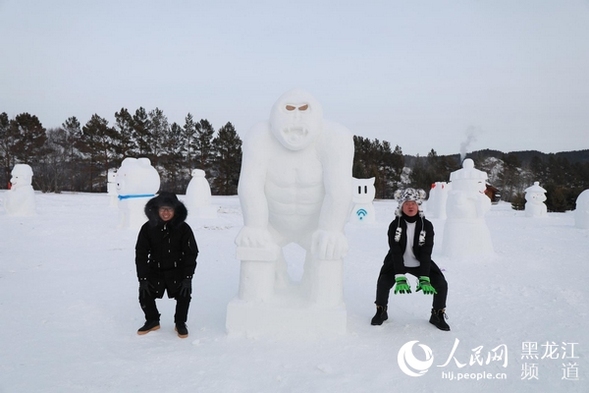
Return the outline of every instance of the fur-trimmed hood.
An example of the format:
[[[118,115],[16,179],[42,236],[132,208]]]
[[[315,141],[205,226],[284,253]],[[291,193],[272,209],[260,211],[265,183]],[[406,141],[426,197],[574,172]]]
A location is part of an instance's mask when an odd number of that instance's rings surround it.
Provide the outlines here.
[[[159,224],[163,224],[163,222],[159,216],[159,208],[165,206],[174,208],[174,216],[169,223],[170,227],[176,227],[186,220],[188,212],[184,204],[177,198],[176,194],[169,192],[162,192],[155,197],[151,199],[146,203],[144,211],[149,221],[150,225],[155,226]]]

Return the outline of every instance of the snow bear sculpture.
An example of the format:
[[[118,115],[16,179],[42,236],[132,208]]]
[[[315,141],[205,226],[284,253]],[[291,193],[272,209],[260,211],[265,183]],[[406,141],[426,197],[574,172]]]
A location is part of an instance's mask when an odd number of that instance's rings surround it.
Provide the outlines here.
[[[227,328],[230,333],[259,333],[290,332],[295,334],[307,331],[345,332],[347,318],[343,298],[343,259],[349,247],[343,230],[350,213],[352,198],[352,165],[354,150],[352,134],[344,126],[324,120],[322,108],[318,101],[306,91],[296,89],[283,94],[274,104],[268,121],[255,125],[244,138],[242,165],[238,190],[245,225],[236,237],[237,256],[241,261],[241,272],[238,298],[228,305]],[[287,264],[282,251],[288,244],[296,244],[305,251],[304,272],[300,282],[293,282],[287,270]]]
[[[546,190],[539,185],[539,182],[534,182],[533,185],[525,189],[525,197],[526,201],[525,208],[525,215],[528,217],[545,217],[547,214],[547,207],[544,202],[547,198],[546,197]]]
[[[16,164],[11,171],[11,188],[4,195],[4,207],[7,214],[13,216],[32,216],[36,214],[36,207],[34,191],[32,184],[32,180],[33,172],[31,167],[26,164]]]
[[[120,228],[137,229],[148,220],[144,212],[145,203],[159,190],[160,184],[160,176],[147,157],[137,158],[128,157],[124,159],[121,166],[116,173],[116,189],[118,194],[120,217]]]

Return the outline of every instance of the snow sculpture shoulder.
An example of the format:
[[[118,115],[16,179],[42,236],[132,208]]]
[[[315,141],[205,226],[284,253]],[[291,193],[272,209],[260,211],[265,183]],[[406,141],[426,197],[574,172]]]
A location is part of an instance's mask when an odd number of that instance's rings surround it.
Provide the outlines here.
[[[242,260],[239,299],[229,304],[227,324],[228,331],[299,330],[323,328],[337,330],[345,329],[345,310],[343,306],[343,269],[342,260],[349,246],[342,230],[349,217],[352,198],[352,179],[353,143],[352,134],[343,126],[324,120],[322,108],[318,101],[305,90],[295,89],[283,94],[272,107],[269,121],[255,125],[244,138],[242,166],[238,189],[243,214],[244,224],[236,239],[238,259]],[[304,275],[299,285],[292,285],[281,249],[292,242],[305,249]],[[298,314],[289,308],[292,304],[279,295],[285,293],[297,302],[331,309],[311,316]],[[328,316],[332,321],[316,322],[322,315]],[[299,312],[311,312],[307,309],[298,307]],[[250,303],[247,309],[243,301]]]
[[[451,186],[446,204],[447,212],[447,219],[445,225],[443,243],[443,253],[448,256],[463,256],[478,257],[489,256],[493,254],[493,249],[489,231],[485,221],[485,214],[491,209],[491,200],[484,193],[486,186],[487,174],[474,168],[474,163],[472,159],[464,159],[463,168],[450,174]]]
[[[189,218],[195,217],[198,218],[217,218],[217,208],[211,205],[212,196],[210,186],[207,180],[205,171],[200,169],[194,169],[192,172],[192,178],[188,185],[186,192],[186,203],[189,214]]]
[[[355,223],[375,223],[375,211],[373,203],[375,196],[375,185],[374,187],[375,178],[373,177],[368,179],[363,179],[353,178],[353,200],[354,206],[350,218],[350,222]]]
[[[575,215],[575,223],[576,227],[585,229],[589,229],[589,190],[585,190],[576,198],[576,208],[574,213]]]
[[[546,190],[539,185],[539,182],[534,182],[533,185],[525,189],[525,197],[526,201],[525,208],[525,213],[527,217],[543,217],[547,215],[547,207],[544,202],[547,198],[546,197]]]
[[[26,164],[16,164],[11,172],[11,188],[4,195],[4,207],[8,215],[17,216],[32,216],[36,214],[36,207],[34,191],[32,184],[32,180],[33,172],[31,167]]]
[[[119,207],[121,219],[120,224],[120,228],[138,229],[147,219],[144,212],[144,207],[147,201],[159,190],[160,184],[160,176],[147,157],[137,158],[127,157],[123,161],[116,174],[116,186],[119,202]]]

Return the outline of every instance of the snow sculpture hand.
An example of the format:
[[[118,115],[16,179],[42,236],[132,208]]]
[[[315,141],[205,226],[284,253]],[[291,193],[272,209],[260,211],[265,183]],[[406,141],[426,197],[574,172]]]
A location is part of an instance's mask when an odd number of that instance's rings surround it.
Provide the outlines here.
[[[348,248],[348,243],[344,234],[340,232],[323,230],[318,230],[313,234],[312,241],[312,253],[318,258],[324,260],[330,260],[341,259],[347,254]]]
[[[241,230],[236,238],[235,242],[237,246],[244,247],[265,248],[275,244],[272,239],[271,235],[267,229],[257,228],[250,227],[244,226]]]
[[[409,285],[407,282],[406,276],[403,274],[396,274],[395,277],[396,285],[394,290],[394,294],[398,294],[399,293],[403,294],[407,293],[407,294],[411,293],[411,290]]]
[[[419,281],[416,292],[423,290],[423,293],[427,295],[432,295],[437,293],[437,292],[430,282],[430,278],[426,276],[421,276],[419,277]]]

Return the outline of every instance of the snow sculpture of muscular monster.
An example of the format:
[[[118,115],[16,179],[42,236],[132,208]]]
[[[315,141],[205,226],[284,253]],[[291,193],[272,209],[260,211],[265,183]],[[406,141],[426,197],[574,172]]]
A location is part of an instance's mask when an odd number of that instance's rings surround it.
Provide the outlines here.
[[[330,307],[343,306],[343,259],[349,247],[343,229],[350,213],[352,197],[353,138],[350,132],[343,126],[324,120],[321,105],[307,92],[296,88],[282,95],[273,106],[269,121],[254,126],[244,140],[242,166],[238,190],[245,224],[236,239],[238,259],[242,260],[239,299],[250,302],[279,303],[283,294],[296,292],[300,303]],[[304,273],[300,285],[292,285],[281,249],[291,243],[299,244],[305,251]]]

